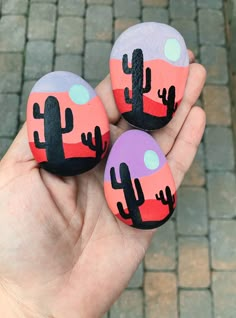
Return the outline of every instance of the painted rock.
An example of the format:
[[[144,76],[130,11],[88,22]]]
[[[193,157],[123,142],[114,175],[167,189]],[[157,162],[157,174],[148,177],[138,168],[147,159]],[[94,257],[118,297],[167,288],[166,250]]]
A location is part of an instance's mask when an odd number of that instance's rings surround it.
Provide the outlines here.
[[[120,136],[115,143],[109,155],[105,170],[104,183],[104,190],[106,199],[109,207],[115,216],[128,225],[141,229],[150,229],[158,227],[165,223],[170,217],[174,211],[177,199],[175,185],[172,175],[165,156],[156,142],[150,135],[145,132],[137,130],[129,130]]]
[[[189,69],[189,59],[187,49],[183,38],[177,30],[170,26],[164,24],[152,22],[138,24],[129,28],[119,36],[113,47],[110,58],[110,70],[113,93],[119,110],[125,119],[133,126],[146,130],[153,130],[158,129],[164,126],[171,120],[183,97]]]
[[[110,136],[109,131],[109,125],[106,112],[101,101],[89,84],[80,77],[70,72],[52,72],[41,78],[34,86],[29,96],[27,107],[27,123],[29,144],[34,157],[41,167],[53,173],[64,176],[76,175],[92,169],[105,155],[108,148],[109,140]]]

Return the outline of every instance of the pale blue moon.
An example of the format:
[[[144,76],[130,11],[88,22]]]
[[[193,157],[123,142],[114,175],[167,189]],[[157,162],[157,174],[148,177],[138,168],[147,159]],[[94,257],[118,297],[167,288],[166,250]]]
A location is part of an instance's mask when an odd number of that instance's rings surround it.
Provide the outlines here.
[[[152,150],[147,150],[144,154],[144,162],[146,167],[150,170],[155,170],[159,167],[160,161],[158,156],[156,152]]]
[[[180,58],[181,54],[181,47],[179,43],[176,39],[172,38],[166,41],[164,49],[165,56],[171,61],[175,62]]]
[[[85,87],[82,85],[74,85],[70,88],[69,93],[69,95],[72,101],[76,104],[81,105],[85,104],[89,101],[90,97],[89,92],[86,87]]]

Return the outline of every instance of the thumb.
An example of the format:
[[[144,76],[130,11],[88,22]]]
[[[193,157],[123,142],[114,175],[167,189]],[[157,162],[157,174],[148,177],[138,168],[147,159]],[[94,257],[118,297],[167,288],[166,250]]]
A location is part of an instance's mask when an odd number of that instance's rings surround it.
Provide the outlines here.
[[[13,142],[10,147],[1,161],[1,165],[3,165],[7,164],[7,165],[11,164],[25,163],[30,162],[32,168],[32,164],[37,167],[37,164],[33,157],[28,141],[27,130],[26,123],[24,123],[24,124],[15,138]]]

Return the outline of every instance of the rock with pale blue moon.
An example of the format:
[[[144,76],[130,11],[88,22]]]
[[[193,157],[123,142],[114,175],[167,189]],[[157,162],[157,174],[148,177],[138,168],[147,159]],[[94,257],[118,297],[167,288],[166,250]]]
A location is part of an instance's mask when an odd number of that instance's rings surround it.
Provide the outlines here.
[[[164,127],[172,119],[181,103],[184,93],[189,70],[189,59],[187,50],[184,39],[178,31],[169,25],[152,22],[147,22],[135,25],[129,28],[120,35],[113,47],[110,58],[110,70],[113,94],[119,110],[125,119],[133,126],[145,130],[153,130]]]
[[[94,90],[87,82],[77,75],[69,72],[62,72],[58,71],[47,74],[37,81],[32,90],[29,96],[27,107],[27,123],[29,144],[34,157],[41,167],[53,173],[64,176],[76,175],[88,171],[97,165],[104,157],[108,149],[109,141],[109,124],[106,112],[100,99]]]
[[[162,225],[169,220],[175,209],[177,200],[175,184],[172,174],[165,156],[157,143],[148,133],[134,129],[123,133],[117,140],[112,148],[107,161],[104,177],[104,192],[109,207],[114,215],[121,221],[130,226],[141,229],[150,229],[158,227]]]

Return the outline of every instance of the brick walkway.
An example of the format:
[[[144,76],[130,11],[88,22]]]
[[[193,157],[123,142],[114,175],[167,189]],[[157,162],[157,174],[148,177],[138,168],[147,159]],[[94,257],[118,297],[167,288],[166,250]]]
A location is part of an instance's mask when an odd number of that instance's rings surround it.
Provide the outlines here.
[[[124,317],[129,318],[145,317],[150,318],[214,318],[236,318],[236,182],[234,170],[235,165],[231,113],[232,103],[229,88],[229,75],[227,57],[225,27],[225,17],[222,0],[86,0],[45,0],[2,0],[0,28],[0,117],[5,119],[1,121],[0,132],[0,157],[4,154],[25,118],[25,107],[29,92],[37,79],[46,73],[55,70],[68,70],[82,75],[94,86],[108,73],[108,61],[113,42],[124,29],[140,21],[156,21],[170,23],[184,35],[187,43],[207,69],[208,73],[207,82],[200,101],[207,114],[207,126],[206,133],[196,158],[179,192],[178,210],[173,219],[158,231],[143,263],[139,267],[128,288],[106,316],[112,318]],[[232,5],[232,0],[227,0]]]

